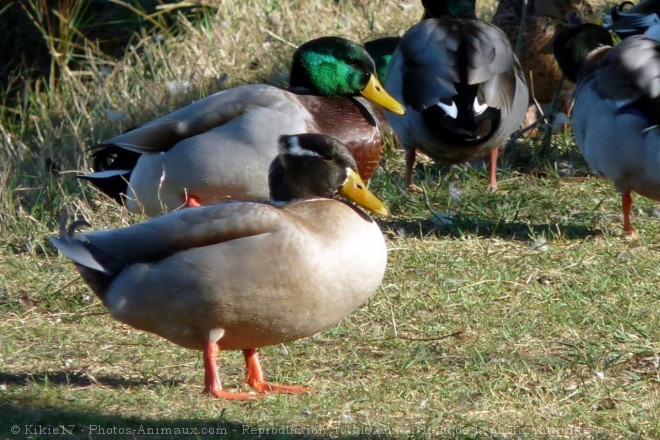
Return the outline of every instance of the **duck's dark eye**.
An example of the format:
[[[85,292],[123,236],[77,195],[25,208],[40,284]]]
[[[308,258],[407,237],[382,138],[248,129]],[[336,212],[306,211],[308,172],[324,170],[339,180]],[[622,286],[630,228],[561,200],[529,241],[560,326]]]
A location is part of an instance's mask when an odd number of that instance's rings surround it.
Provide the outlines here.
[[[110,153],[102,158],[100,162],[103,169],[112,169],[112,168],[115,164],[117,160],[118,156],[116,153]]]

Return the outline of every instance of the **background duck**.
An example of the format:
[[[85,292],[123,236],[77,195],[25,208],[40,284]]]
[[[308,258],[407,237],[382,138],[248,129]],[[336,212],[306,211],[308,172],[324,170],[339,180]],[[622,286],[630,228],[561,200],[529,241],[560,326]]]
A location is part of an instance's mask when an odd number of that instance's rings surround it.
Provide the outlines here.
[[[660,43],[645,36],[631,36],[613,48],[609,31],[593,24],[587,24],[577,28],[564,30],[555,41],[557,60],[569,79],[577,82],[577,93],[573,113],[573,124],[576,141],[591,169],[596,173],[611,179],[622,194],[622,199],[625,233],[636,236],[630,217],[632,191],[660,202]]]
[[[523,35],[519,37],[521,27],[523,11],[523,0],[500,0],[493,18],[492,23],[504,31],[515,50],[519,38],[522,38],[518,55],[530,92],[530,107],[525,125],[535,121],[537,110],[532,98],[541,104],[551,104],[562,76],[562,72],[555,59],[552,49],[552,43],[556,34],[570,18],[584,20],[591,18],[593,10],[590,4],[583,0],[540,0],[528,1]],[[559,97],[560,101],[565,103],[571,99],[574,91],[574,85],[565,82]]]
[[[294,393],[312,391],[306,387],[270,384],[264,381],[256,348],[310,336],[336,324],[373,294],[381,282],[386,266],[386,249],[383,236],[377,224],[363,212],[349,204],[333,199],[338,192],[374,212],[385,215],[387,211],[382,202],[367,190],[356,171],[356,163],[344,145],[325,135],[301,134],[280,138],[280,153],[272,163],[269,176],[272,204],[255,202],[226,203],[173,212],[140,224],[118,229],[76,234],[75,229],[83,222],[74,222],[68,229],[62,224],[60,237],[50,240],[73,261],[87,283],[98,296],[114,318],[136,328],[157,334],[183,347],[204,351],[205,392],[219,398],[234,399],[252,398],[252,394],[223,391],[216,369],[217,354],[223,350],[243,350],[247,367],[246,383],[259,393],[272,392]]]
[[[95,147],[93,158],[95,173],[82,176],[114,199],[123,203],[132,212],[154,216],[184,205],[195,206],[229,200],[262,200],[268,198],[267,168],[277,153],[277,140],[281,135],[306,132],[327,134],[345,143],[355,158],[363,179],[369,179],[378,167],[382,146],[382,139],[375,120],[360,102],[349,97],[362,96],[393,112],[403,113],[403,107],[386,93],[376,77],[374,63],[362,46],[342,38],[325,37],[304,43],[294,54],[291,70],[291,91],[268,85],[247,85],[220,92],[134,128]]]
[[[490,154],[490,178],[488,188],[497,189],[496,169],[498,148],[520,124],[527,110],[528,90],[520,65],[506,36],[499,28],[476,19],[474,0],[423,0],[426,18],[405,33],[393,57],[385,86],[394,98],[404,103],[407,113],[403,116],[385,115],[406,150],[406,183],[410,188],[416,150],[420,150],[435,160],[450,163],[464,162]]]
[[[612,7],[608,16],[606,16],[607,27],[616,33],[622,38],[626,38],[633,35],[645,34],[649,28],[656,27],[660,27],[660,0],[642,0],[635,5],[633,2],[627,1],[622,2]]]
[[[386,77],[393,54],[401,40],[401,37],[383,37],[377,39],[371,40],[364,43],[365,48],[375,63],[377,76],[380,82],[384,84],[386,81]]]
[[[385,84],[388,70],[393,54],[401,39],[400,37],[384,37],[364,42],[365,48],[375,63],[377,76],[381,83]],[[395,136],[395,134],[386,118],[383,107],[372,104],[371,102],[362,98],[357,98],[367,107],[372,115],[378,122],[381,132],[384,132],[391,136]]]

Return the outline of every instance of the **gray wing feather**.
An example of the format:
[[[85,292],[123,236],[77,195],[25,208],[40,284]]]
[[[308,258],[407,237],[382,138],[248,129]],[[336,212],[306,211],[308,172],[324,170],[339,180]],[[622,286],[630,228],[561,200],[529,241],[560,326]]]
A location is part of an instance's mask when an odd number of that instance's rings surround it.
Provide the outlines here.
[[[67,229],[61,226],[60,237],[50,237],[53,244],[77,264],[106,273],[114,273],[124,266],[132,263],[157,261],[182,250],[214,244],[268,233],[278,228],[278,221],[282,214],[275,208],[267,204],[244,202],[235,202],[188,209],[167,214],[136,225],[115,229],[75,234],[75,223]]]
[[[626,39],[621,43],[610,50],[603,62],[596,72],[596,90],[603,96],[614,100],[633,101],[642,98],[656,100],[660,98],[660,44],[655,40],[642,36],[634,36]]]
[[[147,123],[138,126],[124,133],[107,140],[103,144],[113,144],[125,149],[141,153],[152,153],[167,150],[182,140],[208,131],[213,128],[224,124],[241,115],[250,108],[245,104],[249,102],[252,107],[271,106],[273,94],[280,94],[285,92],[273,86],[261,85],[247,85],[220,92],[188,105]]]
[[[513,105],[517,82],[524,81],[523,77],[515,71],[521,69],[506,36],[499,28],[475,20],[427,19],[410,29],[403,38],[401,46],[406,69],[403,80],[403,96],[405,102],[416,110],[421,111],[437,103],[439,99],[448,98],[456,94],[455,83],[461,80],[466,81],[470,84],[482,84],[484,99],[489,106],[509,111]],[[465,72],[462,72],[459,50],[467,55]]]

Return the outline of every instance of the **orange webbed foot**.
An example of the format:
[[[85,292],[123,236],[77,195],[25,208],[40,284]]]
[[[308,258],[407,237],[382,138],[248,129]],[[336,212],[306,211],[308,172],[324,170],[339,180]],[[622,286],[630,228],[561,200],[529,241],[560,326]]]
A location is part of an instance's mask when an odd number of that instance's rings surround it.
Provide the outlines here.
[[[273,384],[265,381],[264,378],[263,372],[256,349],[244,349],[243,352],[246,364],[246,376],[245,383],[247,384],[258,393],[275,393],[288,394],[311,393],[315,392],[313,389],[302,386],[294,385],[289,385]]]
[[[315,390],[307,387],[296,385],[291,385],[273,384],[268,382],[262,381],[253,381],[249,382],[246,380],[247,384],[258,393],[268,393],[291,394],[295,394],[306,393],[310,394],[315,393]]]
[[[217,359],[220,350],[218,346],[215,338],[209,338],[204,347],[203,354],[204,358],[205,380],[205,386],[203,394],[211,396],[216,398],[230,400],[253,400],[261,397],[256,394],[248,392],[231,392],[223,390],[219,376],[217,372]]]
[[[238,400],[236,401],[245,400],[253,400],[263,397],[253,393],[247,392],[231,392],[220,389],[205,389],[203,394],[216,398],[228,400]]]

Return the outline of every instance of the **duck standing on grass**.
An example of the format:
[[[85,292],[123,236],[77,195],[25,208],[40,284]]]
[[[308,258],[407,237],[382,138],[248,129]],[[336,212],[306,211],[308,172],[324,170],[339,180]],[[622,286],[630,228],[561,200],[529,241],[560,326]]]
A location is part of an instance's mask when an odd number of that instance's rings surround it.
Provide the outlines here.
[[[498,148],[519,126],[526,113],[528,101],[528,90],[521,67],[505,34],[497,27],[476,19],[475,0],[423,0],[426,18],[406,32],[393,56],[387,78],[386,87],[393,97],[404,104],[407,112],[402,116],[387,114],[388,120],[406,150],[406,185],[411,186],[416,149],[421,151],[435,160],[450,163],[459,163],[490,155],[490,177],[488,189],[497,190],[496,175]]]
[[[245,382],[258,393],[295,393],[312,391],[306,387],[270,384],[264,380],[256,348],[308,337],[336,324],[373,294],[381,283],[386,265],[386,249],[383,236],[377,224],[363,212],[348,203],[332,199],[339,193],[376,214],[387,215],[384,204],[367,190],[356,171],[356,163],[344,145],[332,138],[317,133],[281,137],[279,154],[270,166],[269,181],[272,204],[261,202],[232,202],[173,212],[137,225],[111,230],[82,233],[74,232],[81,222],[61,226],[61,235],[50,239],[66,256],[72,259],[82,276],[115,319],[139,329],[154,333],[184,347],[204,351],[205,392],[221,399],[253,399],[254,394],[223,391],[216,369],[217,356],[221,350],[243,350],[247,371]]]
[[[577,93],[572,117],[575,139],[590,168],[596,173],[613,181],[622,196],[624,230],[628,235],[637,236],[630,217],[633,191],[660,202],[660,43],[649,37],[638,35],[627,38],[613,48],[612,38],[607,30],[594,24],[585,24],[578,27],[564,30],[555,40],[554,49],[557,60],[569,80],[577,83]]]
[[[376,77],[374,62],[362,46],[340,37],[324,37],[304,43],[294,54],[291,70],[291,91],[268,85],[247,85],[220,92],[127,131],[96,146],[93,156],[95,173],[82,176],[132,212],[155,216],[182,206],[198,206],[230,200],[264,200],[268,198],[268,166],[277,154],[278,139],[281,135],[307,132],[327,134],[346,144],[357,162],[360,174],[366,181],[373,175],[379,163],[383,141],[374,117],[353,97],[362,96],[387,110],[400,114],[404,111],[402,106],[387,94]]]

